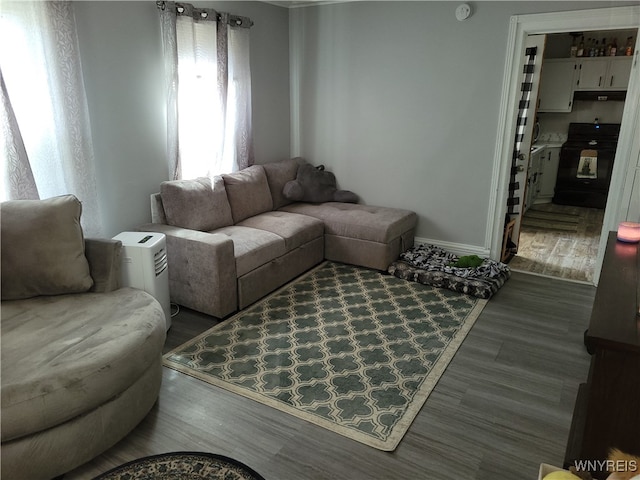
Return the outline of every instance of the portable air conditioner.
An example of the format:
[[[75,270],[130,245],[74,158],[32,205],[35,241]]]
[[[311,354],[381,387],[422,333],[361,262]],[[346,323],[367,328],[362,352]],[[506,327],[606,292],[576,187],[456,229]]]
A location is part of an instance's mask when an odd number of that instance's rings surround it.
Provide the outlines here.
[[[171,314],[168,275],[168,265],[166,251],[166,240],[164,234],[147,232],[122,232],[113,239],[121,241],[123,246],[122,259],[122,285],[143,290],[152,295],[161,305],[165,313],[167,331],[171,326]]]

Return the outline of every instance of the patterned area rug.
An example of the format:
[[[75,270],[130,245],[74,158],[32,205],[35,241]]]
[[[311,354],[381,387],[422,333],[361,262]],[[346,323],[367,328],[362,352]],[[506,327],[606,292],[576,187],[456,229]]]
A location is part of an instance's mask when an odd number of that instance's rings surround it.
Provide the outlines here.
[[[250,468],[235,460],[219,455],[207,453],[187,452],[174,452],[147,457],[130,462],[109,471],[93,479],[96,480],[218,480],[265,480],[262,476]]]
[[[394,450],[407,430],[485,305],[485,300],[404,280],[367,269],[329,262],[325,263],[246,310],[223,322],[166,355],[164,362],[166,366],[242,395],[381,450]]]

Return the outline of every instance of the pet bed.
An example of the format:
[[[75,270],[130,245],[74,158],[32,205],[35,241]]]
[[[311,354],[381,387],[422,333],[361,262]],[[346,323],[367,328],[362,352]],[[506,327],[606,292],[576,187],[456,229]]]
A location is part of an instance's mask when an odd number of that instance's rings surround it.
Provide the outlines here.
[[[484,299],[492,297],[504,284],[511,274],[509,267],[505,264],[488,259],[481,259],[475,256],[467,257],[459,257],[439,247],[432,245],[417,245],[402,253],[399,259],[389,266],[388,272],[396,277],[428,285],[447,289]],[[461,266],[470,264],[476,266]]]

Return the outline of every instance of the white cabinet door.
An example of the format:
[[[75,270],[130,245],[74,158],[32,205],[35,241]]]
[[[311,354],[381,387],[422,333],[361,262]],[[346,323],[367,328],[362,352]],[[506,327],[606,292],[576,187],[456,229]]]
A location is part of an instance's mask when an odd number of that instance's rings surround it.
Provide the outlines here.
[[[623,57],[613,57],[609,59],[609,65],[604,88],[614,90],[627,90],[627,86],[630,78],[633,57],[629,56]]]
[[[580,59],[577,66],[577,75],[576,90],[626,90],[629,81],[633,57],[628,57],[603,57]]]
[[[540,190],[540,185],[542,169],[542,163],[545,149],[543,148],[530,155],[530,159],[526,183],[527,181],[526,189],[524,211],[526,212],[535,202]]]
[[[572,108],[573,94],[577,63],[575,59],[549,59],[544,61],[542,68],[538,110],[540,112],[570,112]]]
[[[551,199],[554,194],[559,164],[560,151],[561,147],[546,147],[544,157],[543,155],[542,176],[540,190],[538,199],[547,201]]]
[[[606,57],[593,58],[581,59],[578,63],[578,77],[576,89],[579,90],[594,90],[603,89],[606,83],[606,76],[609,63],[609,59]]]

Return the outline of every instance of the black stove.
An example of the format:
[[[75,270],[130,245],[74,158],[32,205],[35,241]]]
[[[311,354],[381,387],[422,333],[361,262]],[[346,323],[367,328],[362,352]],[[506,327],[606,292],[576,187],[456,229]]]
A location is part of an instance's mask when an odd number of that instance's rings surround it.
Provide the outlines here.
[[[557,204],[578,206],[605,209],[620,128],[620,124],[576,123],[570,123],[568,133],[567,140],[561,148],[558,172],[553,202]]]

